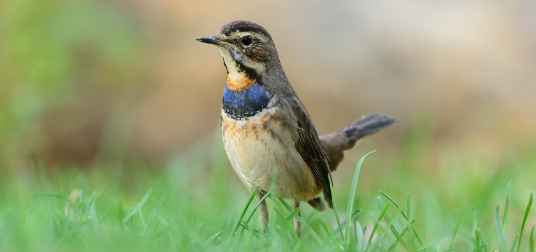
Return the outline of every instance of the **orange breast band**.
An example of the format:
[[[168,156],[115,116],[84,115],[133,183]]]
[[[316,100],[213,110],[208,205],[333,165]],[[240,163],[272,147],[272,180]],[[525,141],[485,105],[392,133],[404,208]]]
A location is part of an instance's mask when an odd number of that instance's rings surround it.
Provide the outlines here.
[[[234,91],[240,91],[244,89],[248,89],[254,82],[254,80],[249,78],[243,73],[229,73],[227,76],[227,82],[229,89],[233,90]]]

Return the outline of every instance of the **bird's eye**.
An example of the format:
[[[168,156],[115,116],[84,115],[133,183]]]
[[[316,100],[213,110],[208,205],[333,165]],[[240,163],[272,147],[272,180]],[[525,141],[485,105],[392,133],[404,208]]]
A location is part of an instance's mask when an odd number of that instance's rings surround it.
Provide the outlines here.
[[[241,41],[243,45],[246,45],[247,46],[251,44],[253,39],[252,37],[248,35],[248,36],[243,37]]]

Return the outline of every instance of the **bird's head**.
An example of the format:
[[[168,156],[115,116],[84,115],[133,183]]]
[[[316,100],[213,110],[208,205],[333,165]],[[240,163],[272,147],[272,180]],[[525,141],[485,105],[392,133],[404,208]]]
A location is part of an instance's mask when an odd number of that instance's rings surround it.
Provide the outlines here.
[[[267,70],[276,66],[280,66],[277,51],[270,35],[262,26],[248,21],[234,21],[224,25],[215,36],[207,37],[200,37],[195,40],[205,43],[217,46],[224,61],[228,74],[228,84],[231,85],[233,81],[240,86],[237,82],[244,81],[254,81],[266,74]]]

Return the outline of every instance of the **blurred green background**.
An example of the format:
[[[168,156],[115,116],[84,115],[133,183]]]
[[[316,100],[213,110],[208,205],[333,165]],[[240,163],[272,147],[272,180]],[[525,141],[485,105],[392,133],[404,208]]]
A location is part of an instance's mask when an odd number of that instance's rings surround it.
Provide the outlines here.
[[[273,37],[287,75],[310,114],[320,135],[339,129],[363,115],[378,112],[393,116],[398,121],[396,125],[365,140],[348,154],[335,176],[336,190],[346,193],[350,175],[358,159],[370,150],[378,151],[368,159],[369,167],[363,167],[358,193],[365,207],[380,189],[388,189],[396,196],[404,195],[414,189],[424,198],[438,201],[437,209],[452,205],[452,219],[469,213],[470,205],[493,206],[505,197],[506,183],[512,181],[521,215],[529,192],[534,189],[536,161],[536,4],[531,1],[417,1],[401,3],[390,1],[235,1],[131,1],[1,0],[0,5],[0,177],[4,190],[9,184],[36,190],[40,172],[54,184],[72,172],[102,170],[116,175],[108,178],[123,181],[116,185],[146,191],[137,177],[147,172],[175,176],[178,181],[191,166],[210,167],[185,158],[169,172],[166,166],[195,147],[198,158],[223,154],[221,141],[211,141],[219,132],[220,106],[226,72],[216,49],[195,41],[195,37],[213,35],[224,23],[239,19],[251,20],[264,26]],[[231,175],[207,181],[231,184],[237,194],[247,197],[226,161],[222,157],[223,167]],[[104,191],[109,185],[95,183],[88,190]],[[72,188],[65,185],[63,193],[68,194]]]

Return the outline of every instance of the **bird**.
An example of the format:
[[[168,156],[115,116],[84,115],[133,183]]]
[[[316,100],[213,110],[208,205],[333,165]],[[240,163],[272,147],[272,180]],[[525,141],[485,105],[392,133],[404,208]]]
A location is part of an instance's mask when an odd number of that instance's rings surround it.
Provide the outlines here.
[[[360,139],[394,123],[395,119],[383,114],[374,114],[363,117],[344,128],[325,135],[318,136],[312,120],[290,83],[282,67],[273,39],[266,29],[255,23],[243,20],[226,23],[216,35],[196,38],[198,41],[216,46],[222,58],[227,74],[226,82],[223,93],[221,112],[221,129],[224,148],[231,165],[241,181],[252,194],[260,201],[259,216],[262,227],[265,231],[269,222],[268,209],[265,200],[260,200],[275,186],[274,194],[281,198],[291,199],[294,209],[298,209],[301,202],[307,202],[314,208],[321,211],[325,209],[325,205],[320,196],[321,192],[329,207],[333,208],[332,190],[329,177],[343,159],[345,150],[351,149]],[[293,224],[294,232],[299,235],[301,231],[301,224],[298,218],[299,210]]]

